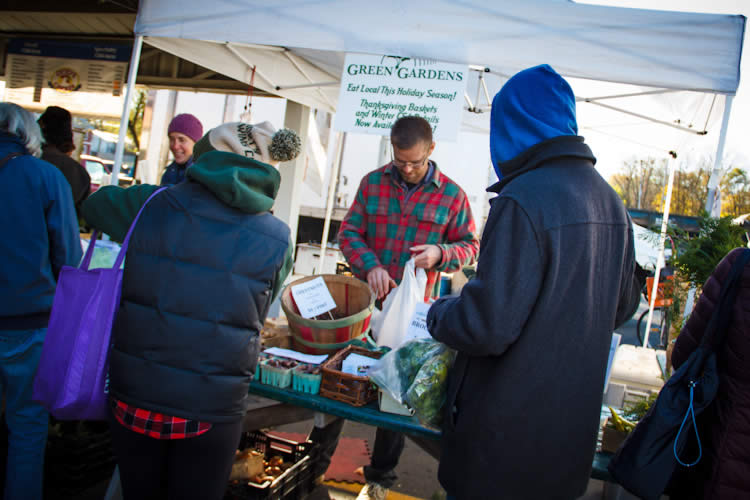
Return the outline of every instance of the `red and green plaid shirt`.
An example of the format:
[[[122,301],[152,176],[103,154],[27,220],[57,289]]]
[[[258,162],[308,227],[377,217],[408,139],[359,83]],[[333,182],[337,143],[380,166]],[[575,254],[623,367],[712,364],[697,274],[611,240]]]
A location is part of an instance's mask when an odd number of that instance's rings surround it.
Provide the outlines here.
[[[112,410],[116,419],[120,424],[133,431],[157,439],[182,439],[199,436],[212,428],[211,423],[185,419],[143,409],[128,404],[111,397]]]
[[[392,163],[380,168],[366,175],[362,180],[354,201],[342,223],[338,235],[339,245],[354,274],[364,280],[371,269],[381,265],[397,283],[401,280],[405,264],[411,256],[410,247],[421,244],[436,244],[442,249],[442,258],[436,268],[427,271],[428,282],[425,292],[425,300],[439,296],[439,272],[454,272],[475,261],[479,248],[479,243],[471,210],[466,194],[456,183],[441,173],[433,161],[433,174],[430,180],[417,188],[405,202],[406,191],[391,174]]]

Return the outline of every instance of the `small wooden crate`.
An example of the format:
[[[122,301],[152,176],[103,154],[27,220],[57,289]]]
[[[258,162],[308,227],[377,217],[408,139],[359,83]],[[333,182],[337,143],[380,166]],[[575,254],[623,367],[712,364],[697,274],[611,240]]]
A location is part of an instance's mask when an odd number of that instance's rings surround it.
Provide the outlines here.
[[[347,346],[322,364],[322,377],[320,389],[320,395],[356,406],[363,406],[377,399],[377,389],[368,377],[351,375],[341,371],[343,361],[351,352],[377,359],[381,357],[383,353],[371,351],[357,346]]]

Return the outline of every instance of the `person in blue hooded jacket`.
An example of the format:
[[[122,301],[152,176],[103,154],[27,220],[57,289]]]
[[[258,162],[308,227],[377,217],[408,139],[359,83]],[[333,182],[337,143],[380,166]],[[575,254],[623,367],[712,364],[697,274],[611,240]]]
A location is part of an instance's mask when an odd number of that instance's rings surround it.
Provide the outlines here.
[[[490,140],[491,158],[500,181],[488,189],[496,194],[483,232],[476,278],[467,283],[459,296],[440,299],[430,308],[427,320],[431,336],[457,351],[457,358],[449,376],[439,477],[448,494],[457,498],[572,499],[584,494],[593,461],[611,335],[631,310],[634,261],[634,245],[630,219],[620,198],[595,169],[595,157],[577,132],[574,95],[568,83],[547,64],[523,70],[508,81],[492,101]]]

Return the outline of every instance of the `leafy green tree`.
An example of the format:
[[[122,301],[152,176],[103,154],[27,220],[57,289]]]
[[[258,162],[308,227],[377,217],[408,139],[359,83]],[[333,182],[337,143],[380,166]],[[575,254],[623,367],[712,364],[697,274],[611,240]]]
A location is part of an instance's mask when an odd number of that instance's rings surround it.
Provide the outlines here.
[[[734,217],[748,213],[750,213],[750,177],[747,172],[739,168],[735,167],[726,174],[721,183],[722,201],[722,214]]]

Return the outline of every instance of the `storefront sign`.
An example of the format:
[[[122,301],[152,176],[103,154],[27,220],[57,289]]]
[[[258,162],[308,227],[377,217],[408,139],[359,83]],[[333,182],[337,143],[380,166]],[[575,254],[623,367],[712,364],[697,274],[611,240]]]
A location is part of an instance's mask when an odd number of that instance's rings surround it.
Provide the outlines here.
[[[123,106],[122,87],[131,49],[129,45],[90,43],[80,43],[46,40],[12,39],[8,47],[6,100],[40,112],[52,105],[64,107],[75,115],[119,117]]]
[[[434,138],[438,140],[455,140],[460,129],[468,66],[440,62],[398,57],[356,54],[346,54],[334,127],[341,131],[389,135],[392,124],[402,116],[422,116],[432,125]]]

